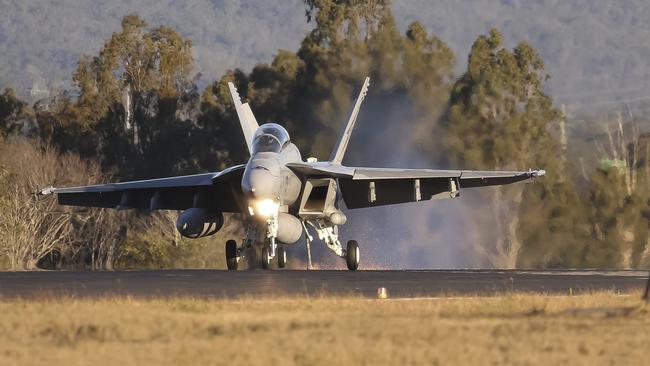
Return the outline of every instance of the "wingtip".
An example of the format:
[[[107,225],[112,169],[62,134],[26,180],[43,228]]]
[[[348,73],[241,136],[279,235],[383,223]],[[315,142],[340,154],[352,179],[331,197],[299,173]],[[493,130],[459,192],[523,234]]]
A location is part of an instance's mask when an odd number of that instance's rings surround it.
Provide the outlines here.
[[[534,177],[541,177],[546,175],[546,171],[542,169],[538,169],[536,170],[532,170],[531,172],[531,176]]]
[[[50,195],[54,193],[55,192],[55,188],[51,186],[50,187],[44,188],[38,191],[37,194],[38,195]]]

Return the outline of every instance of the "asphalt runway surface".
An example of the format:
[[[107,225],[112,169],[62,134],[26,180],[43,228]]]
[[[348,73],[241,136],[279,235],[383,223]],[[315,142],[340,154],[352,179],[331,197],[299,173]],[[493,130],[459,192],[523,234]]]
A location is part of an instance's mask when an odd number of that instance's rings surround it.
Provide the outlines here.
[[[648,271],[535,271],[489,270],[365,271],[335,271],[253,270],[232,272],[221,270],[148,270],[143,271],[84,272],[64,271],[0,272],[0,299],[22,298],[127,296],[144,297],[155,297],[184,296],[218,298],[303,296],[344,295],[375,297],[379,287],[386,287],[391,298],[431,297],[465,295],[485,295],[508,292],[567,293],[601,290],[625,291],[645,289]]]

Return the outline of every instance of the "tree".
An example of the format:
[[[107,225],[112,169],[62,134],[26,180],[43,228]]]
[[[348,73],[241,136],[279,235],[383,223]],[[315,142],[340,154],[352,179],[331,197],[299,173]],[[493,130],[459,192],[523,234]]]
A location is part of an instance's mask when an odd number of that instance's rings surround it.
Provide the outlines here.
[[[423,26],[416,22],[411,24],[405,35],[400,34],[394,21],[388,2],[380,1],[306,1],[308,19],[316,23],[314,30],[305,37],[298,52],[279,51],[271,63],[258,65],[248,75],[238,70],[228,73],[203,92],[202,114],[225,132],[236,126],[226,87],[226,81],[235,81],[241,95],[253,105],[257,117],[262,121],[275,121],[285,125],[299,148],[320,159],[327,158],[344,120],[346,120],[361,83],[367,74],[371,77],[370,97],[366,101],[359,125],[360,132],[356,135],[371,139],[385,139],[389,131],[408,131],[412,126],[414,132],[405,143],[415,143],[425,150],[431,148],[434,128],[447,100],[452,78],[454,55],[446,44],[434,36],[428,35]],[[358,159],[375,155],[370,151],[361,153],[351,151],[347,159]],[[237,138],[233,151],[237,151],[237,161],[246,155],[240,151],[244,142]]]
[[[453,162],[469,169],[507,169],[520,170],[535,166],[546,167],[550,175],[543,180],[557,182],[562,172],[550,169],[559,165],[553,160],[559,151],[556,143],[550,132],[550,127],[560,119],[560,113],[552,105],[552,99],[543,92],[543,82],[548,78],[544,73],[544,64],[536,51],[526,42],[519,43],[512,51],[503,48],[501,33],[493,28],[488,35],[482,35],[474,42],[468,60],[467,70],[453,87],[446,117],[443,122],[445,133],[444,141]],[[493,188],[490,200],[493,221],[490,227],[494,227],[493,245],[487,243],[486,255],[490,257],[496,267],[515,268],[522,242],[517,233],[520,217],[518,213],[524,188],[520,186]]]
[[[67,265],[76,267],[78,261],[83,267],[85,258],[75,258],[78,253],[85,252],[90,254],[92,268],[111,268],[117,259],[117,252],[122,239],[119,234],[120,218],[119,213],[105,210],[63,207],[58,205],[54,196],[36,196],[36,190],[51,184],[89,184],[95,179],[103,179],[98,165],[84,162],[76,156],[69,154],[60,156],[53,148],[41,145],[32,141],[11,141],[0,143],[0,256],[7,257],[11,269],[33,269],[55,252],[58,257],[68,260]]]
[[[518,267],[529,268],[579,268],[590,267],[584,259],[585,248],[589,246],[592,241],[592,235],[584,194],[570,178],[572,167],[558,159],[549,159],[545,165],[548,175],[523,188],[522,201],[518,211],[519,220],[516,229],[521,245],[517,254],[516,263]]]
[[[189,78],[192,66],[191,42],[183,38],[173,29],[163,26],[148,30],[145,22],[135,14],[123,17],[121,31],[114,33],[95,57],[82,57],[73,78],[79,90],[79,96],[76,102],[63,101],[53,113],[43,113],[39,116],[42,136],[48,138],[65,151],[77,151],[86,156],[99,156],[105,169],[117,167],[119,177],[129,178],[168,175],[184,170],[197,170],[195,163],[185,152],[184,146],[192,145],[188,140],[193,137],[193,121],[198,94],[194,81]],[[62,133],[48,134],[53,124],[68,126]],[[83,141],[93,141],[88,149],[76,148],[89,146]],[[152,160],[166,163],[151,164]]]
[[[10,88],[5,88],[0,96],[0,138],[18,133],[21,126],[20,124],[20,120],[26,117],[26,103],[20,100],[15,94],[14,90]]]
[[[596,267],[638,268],[641,264],[647,266],[650,262],[650,238],[649,234],[650,218],[650,194],[648,190],[650,183],[650,135],[639,133],[638,126],[633,125],[629,137],[625,133],[621,116],[619,114],[617,131],[607,130],[609,145],[607,151],[600,150],[608,155],[601,157],[600,165],[591,178],[587,207],[591,225],[592,235],[591,245],[584,250],[584,265]]]

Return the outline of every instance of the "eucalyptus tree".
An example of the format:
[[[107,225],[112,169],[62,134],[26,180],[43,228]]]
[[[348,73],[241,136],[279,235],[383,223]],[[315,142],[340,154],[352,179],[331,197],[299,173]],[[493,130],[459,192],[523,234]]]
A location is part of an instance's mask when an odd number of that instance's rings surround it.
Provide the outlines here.
[[[541,182],[546,187],[556,184],[564,173],[558,155],[560,151],[551,131],[552,127],[563,117],[553,105],[551,97],[544,93],[543,86],[548,77],[545,73],[543,61],[537,52],[526,42],[521,42],[511,51],[504,47],[501,33],[493,28],[488,34],[479,36],[473,45],[469,55],[467,69],[453,86],[448,109],[444,122],[444,142],[453,162],[470,169],[522,169],[528,166],[538,166],[546,169],[549,174]],[[489,220],[494,236],[486,236],[491,243],[484,243],[495,267],[516,267],[522,245],[529,245],[528,241],[523,241],[519,235],[519,221],[521,217],[519,210],[526,187],[517,186],[494,189],[490,199],[492,214]]]
[[[153,157],[168,158],[171,169],[182,169],[189,163],[182,161],[187,158],[172,142],[179,142],[178,138],[189,135],[191,129],[198,96],[194,82],[190,77],[192,68],[191,41],[182,37],[172,28],[161,26],[151,29],[137,14],[123,17],[121,31],[113,34],[96,56],[82,58],[74,75],[74,80],[79,89],[79,96],[75,107],[81,124],[88,123],[99,137],[99,152],[105,166],[118,165],[123,175],[156,174],[173,173],[169,169],[157,164],[152,168],[150,163]]]

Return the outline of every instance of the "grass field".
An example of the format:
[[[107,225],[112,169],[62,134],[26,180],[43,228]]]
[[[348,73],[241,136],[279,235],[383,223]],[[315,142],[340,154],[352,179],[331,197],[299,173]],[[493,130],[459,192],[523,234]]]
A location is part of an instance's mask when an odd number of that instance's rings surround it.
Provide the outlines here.
[[[358,298],[307,298],[208,300],[181,298],[151,300],[127,298],[94,300],[57,299],[36,301],[12,300],[0,302],[0,365],[142,365],[146,364],[319,365],[359,364],[364,365],[450,365],[550,364],[555,365],[621,365],[650,364],[650,311],[640,306],[639,294],[596,293],[576,296],[514,295],[411,300],[370,300]]]

